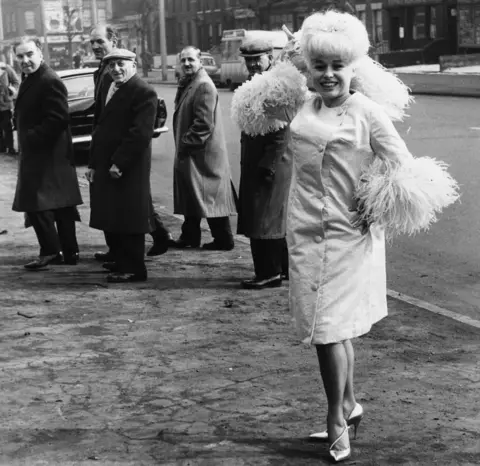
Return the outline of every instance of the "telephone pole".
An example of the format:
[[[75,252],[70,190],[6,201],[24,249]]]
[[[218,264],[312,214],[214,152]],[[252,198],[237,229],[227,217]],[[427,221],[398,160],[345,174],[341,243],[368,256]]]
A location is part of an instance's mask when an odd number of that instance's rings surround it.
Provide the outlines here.
[[[165,8],[165,0],[159,0],[159,22],[160,44],[161,59],[162,77],[163,82],[168,80],[167,61],[166,33]]]
[[[43,57],[46,64],[49,65],[50,63],[49,47],[48,42],[48,35],[46,21],[46,17],[44,0],[40,0],[41,19],[42,21],[42,28],[44,44]]]
[[[98,22],[97,11],[97,4],[96,0],[91,0],[91,16],[92,26],[96,26],[97,22]]]

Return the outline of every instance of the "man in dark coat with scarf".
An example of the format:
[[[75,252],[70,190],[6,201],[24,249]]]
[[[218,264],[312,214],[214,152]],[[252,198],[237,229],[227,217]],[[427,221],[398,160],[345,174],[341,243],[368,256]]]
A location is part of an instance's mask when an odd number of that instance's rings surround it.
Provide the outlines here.
[[[147,272],[144,260],[145,234],[152,231],[151,222],[152,210],[150,186],[151,148],[152,137],[157,110],[158,99],[155,90],[136,75],[135,53],[126,50],[116,48],[103,59],[111,74],[113,81],[108,88],[104,87],[96,104],[102,106],[92,137],[89,165],[87,176],[91,185],[91,209],[90,226],[105,232],[114,261],[109,268],[112,273],[108,275],[107,280],[114,283],[122,283],[147,280]]]
[[[251,136],[241,132],[241,172],[239,196],[239,214],[237,232],[250,238],[251,251],[254,265],[255,275],[253,279],[243,281],[242,286],[247,289],[258,289],[281,286],[283,278],[288,279],[288,254],[286,242],[286,218],[288,194],[292,172],[291,160],[286,157],[286,148],[289,131],[288,127],[262,135]],[[258,40],[245,41],[239,50],[244,59],[251,78],[255,73],[261,73],[269,69],[272,63],[272,46],[269,42]]]
[[[209,250],[232,250],[234,245],[229,216],[236,213],[235,201],[228,157],[216,87],[202,66],[200,59],[200,50],[188,45],[181,51],[180,58],[184,76],[181,80],[175,100],[175,108],[173,122],[176,151],[174,163],[174,212],[184,215],[181,237],[171,245],[178,248],[199,247],[201,239],[201,219],[206,217],[213,238],[212,242],[203,244],[203,248]]]
[[[90,37],[90,42],[95,58],[101,60],[99,67],[94,73],[94,89],[95,102],[100,102],[100,97],[104,88],[108,89],[112,82],[112,78],[103,59],[105,55],[112,52],[117,47],[117,36],[115,31],[110,25],[101,24],[96,26],[91,30]],[[164,254],[168,249],[169,242],[172,238],[170,233],[163,223],[159,215],[154,208],[152,199],[150,199],[152,210],[152,228],[151,235],[154,243],[147,253],[148,256],[154,256]],[[95,259],[104,262],[109,262],[113,261],[113,256],[110,252],[110,246],[106,237],[107,246],[109,246],[109,252],[98,252],[94,254]],[[102,110],[102,105],[96,105],[94,119],[94,128]]]
[[[25,212],[36,233],[40,247],[39,258],[25,265],[27,269],[43,269],[50,263],[59,263],[76,264],[78,259],[78,246],[76,237],[75,222],[79,217],[75,206],[82,204],[82,200],[75,168],[71,133],[69,125],[68,96],[66,87],[56,73],[44,63],[40,42],[37,38],[25,37],[16,47],[16,57],[22,69],[22,80],[15,106],[15,118],[20,150],[17,186],[13,206],[14,211]]]

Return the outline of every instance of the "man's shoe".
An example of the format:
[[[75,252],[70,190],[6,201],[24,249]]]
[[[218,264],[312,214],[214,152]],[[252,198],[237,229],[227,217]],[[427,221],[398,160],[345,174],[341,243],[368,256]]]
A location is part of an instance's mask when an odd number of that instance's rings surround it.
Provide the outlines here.
[[[206,250],[215,251],[229,251],[234,249],[234,242],[225,244],[219,243],[215,241],[213,241],[209,243],[205,243],[202,247],[202,249]]]
[[[282,286],[282,280],[281,275],[277,275],[272,277],[264,279],[255,278],[250,280],[244,280],[242,283],[242,287],[246,289],[260,289],[278,287]]]
[[[147,280],[147,275],[145,274],[122,273],[121,273],[112,273],[107,276],[107,281],[110,283],[123,283],[138,282],[142,282]]]
[[[173,239],[168,241],[168,246],[179,249],[193,248],[197,248],[200,246],[200,242],[196,243],[192,243],[181,238],[177,240],[173,240]]]
[[[289,273],[287,270],[286,272],[282,272],[281,275],[282,280],[284,280],[288,281],[289,279]]]
[[[94,255],[95,260],[99,261],[100,262],[113,262],[114,260],[113,254],[109,251],[106,253],[100,252],[96,252]]]
[[[46,268],[50,264],[63,264],[63,257],[62,252],[54,255],[40,256],[36,259],[24,265],[25,268],[29,270],[37,270]]]
[[[10,148],[9,148],[6,153],[9,155],[15,156],[18,155],[18,151],[14,150],[16,149]]]
[[[148,250],[147,255],[148,256],[156,256],[161,255],[167,252],[169,247],[169,241],[171,240],[164,240],[162,241],[158,240],[153,243],[152,247]]]
[[[106,262],[102,264],[102,267],[110,272],[119,273],[119,271],[118,264],[115,262]]]
[[[78,262],[80,258],[79,259],[79,254],[77,251],[76,253],[65,255],[64,253],[64,264],[67,265],[77,265]]]

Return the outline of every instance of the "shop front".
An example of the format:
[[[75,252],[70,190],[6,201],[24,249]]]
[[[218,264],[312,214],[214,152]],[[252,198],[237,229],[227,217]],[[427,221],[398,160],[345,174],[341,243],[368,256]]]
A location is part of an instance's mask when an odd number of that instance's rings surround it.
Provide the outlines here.
[[[388,13],[389,23],[389,45],[391,51],[414,50],[435,50],[435,54],[454,54],[457,50],[457,0],[387,0],[384,4]]]

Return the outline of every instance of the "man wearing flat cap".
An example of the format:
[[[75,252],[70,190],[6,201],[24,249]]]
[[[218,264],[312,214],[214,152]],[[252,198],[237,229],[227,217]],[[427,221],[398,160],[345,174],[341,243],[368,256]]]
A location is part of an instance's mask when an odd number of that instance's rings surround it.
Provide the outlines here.
[[[128,50],[115,48],[103,58],[112,78],[111,84],[102,88],[95,106],[99,116],[92,136],[90,153],[88,177],[90,184],[91,212],[90,227],[104,231],[114,260],[105,265],[111,272],[106,279],[110,282],[121,283],[147,280],[147,272],[144,261],[145,235],[151,231],[152,206],[150,199],[151,144],[157,109],[157,94],[153,88],[136,75],[136,55]]]
[[[287,127],[262,135],[251,136],[241,132],[241,168],[237,233],[249,237],[255,274],[254,278],[242,281],[242,286],[247,289],[258,289],[281,286],[283,279],[288,279],[288,255],[286,241],[286,215],[288,194],[292,170],[291,161],[287,159],[285,153],[289,129]],[[256,40],[245,40],[240,49],[240,55],[244,57],[246,66],[251,79],[258,73],[263,73],[273,65],[273,49],[270,42],[258,39]]]

